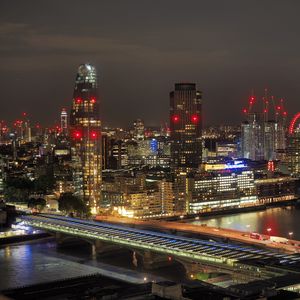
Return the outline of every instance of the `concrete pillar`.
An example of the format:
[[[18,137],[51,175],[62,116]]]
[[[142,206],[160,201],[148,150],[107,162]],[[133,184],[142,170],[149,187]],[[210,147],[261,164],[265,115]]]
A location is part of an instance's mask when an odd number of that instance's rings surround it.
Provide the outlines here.
[[[138,252],[142,255],[143,261],[143,265],[145,269],[153,269],[161,267],[170,265],[172,263],[168,258],[168,256],[163,255],[151,252],[152,251],[146,251],[140,252],[140,251]]]

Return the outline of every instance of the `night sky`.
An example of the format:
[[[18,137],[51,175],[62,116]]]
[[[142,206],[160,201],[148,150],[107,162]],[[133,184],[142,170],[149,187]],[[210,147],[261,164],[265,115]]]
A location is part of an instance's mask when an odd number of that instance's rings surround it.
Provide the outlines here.
[[[145,120],[146,125],[159,125],[168,119],[169,93],[175,82],[188,81],[196,82],[199,89],[203,91],[204,115],[204,124],[238,124],[242,117],[241,112],[252,89],[261,95],[266,86],[274,96],[285,98],[290,116],[300,110],[300,1],[294,0],[205,0],[171,0],[128,0],[86,1],[66,0],[32,1],[0,0],[0,91],[0,119],[15,120],[23,111],[27,111],[33,120],[48,125],[59,119],[59,114],[62,107],[70,108],[76,71],[79,64],[90,61],[98,70],[101,99],[101,113],[104,125],[126,126],[139,116]]]

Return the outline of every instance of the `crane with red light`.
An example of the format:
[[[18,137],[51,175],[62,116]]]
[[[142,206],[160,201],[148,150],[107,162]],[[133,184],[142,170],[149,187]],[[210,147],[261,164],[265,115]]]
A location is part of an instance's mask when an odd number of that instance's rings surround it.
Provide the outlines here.
[[[251,114],[252,113],[260,113],[263,117],[264,121],[272,120],[277,121],[281,121],[285,122],[287,116],[287,112],[284,105],[284,100],[283,98],[277,99],[273,96],[269,96],[268,93],[268,89],[264,89],[264,94],[261,98],[257,98],[254,93],[253,90],[249,98],[248,103],[248,108],[244,107],[242,110],[243,114],[247,116]]]

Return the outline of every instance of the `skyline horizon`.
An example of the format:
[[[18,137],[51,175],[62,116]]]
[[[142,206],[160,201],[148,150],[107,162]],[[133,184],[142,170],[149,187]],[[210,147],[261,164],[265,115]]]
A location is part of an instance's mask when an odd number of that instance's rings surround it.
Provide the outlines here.
[[[243,103],[241,101],[240,111],[239,116],[232,122],[228,121],[228,119],[218,122],[215,120],[210,122],[206,122],[205,118],[203,124],[204,128],[212,127],[217,126],[238,126],[246,120],[242,116],[246,113],[243,111],[247,104],[251,96],[255,96],[256,99],[263,99],[263,92],[268,93],[273,90],[266,87],[262,88],[260,87],[261,92],[259,96],[256,92],[258,89],[253,88],[249,89],[249,92]],[[153,122],[146,117],[138,116],[132,119],[127,118],[126,122],[122,121],[117,124],[118,122],[107,123],[101,127],[116,128],[130,128],[130,122],[133,123],[137,119],[142,119],[145,125],[149,127],[158,127],[166,123],[169,123],[169,111],[168,107],[165,111],[165,119],[159,121],[157,120]],[[49,123],[49,121],[44,123],[40,121],[32,114],[28,111],[24,111],[20,112],[20,116],[24,114],[24,112],[31,117],[30,120],[37,124],[41,125],[45,128],[49,128],[56,125],[59,121],[60,112],[65,108],[69,116],[71,108],[70,102],[64,106],[58,107],[57,113],[52,124]],[[173,90],[176,84],[185,83],[190,83],[195,84],[197,88],[204,96],[204,113],[205,111],[206,105],[205,91],[203,92],[197,81],[187,80],[178,80],[173,82]],[[100,76],[97,76],[99,85],[98,87],[100,103],[100,114],[102,125],[105,119],[103,117],[104,113],[101,109],[101,104],[103,103],[105,108],[105,101],[102,103],[101,82],[99,79]],[[19,119],[17,116],[13,118],[6,120],[0,116],[0,120],[4,121],[10,124]],[[293,113],[287,115],[288,122],[293,118],[297,111]],[[282,99],[287,100],[283,97],[275,97],[271,92],[267,97],[273,97],[276,99]],[[95,65],[88,62],[77,65],[88,64]],[[167,98],[166,102],[169,103],[169,98],[165,97]],[[144,110],[141,115],[142,115],[146,112]],[[172,90],[170,89],[168,96]],[[286,101],[288,106],[289,101]],[[97,66],[95,70],[98,70]]]
[[[204,124],[211,125],[222,123],[239,124],[242,119],[241,111],[252,89],[263,93],[264,88],[269,88],[272,94],[286,99],[288,110],[291,115],[299,110],[300,87],[298,78],[300,78],[299,41],[300,27],[297,13],[300,3],[290,4],[274,0],[241,2],[236,0],[224,3],[214,0],[208,2],[191,0],[184,6],[180,0],[167,0],[157,6],[150,2],[133,0],[128,3],[119,3],[91,0],[88,6],[83,2],[66,0],[62,3],[56,0],[44,4],[31,0],[24,2],[11,1],[1,1],[0,28],[0,62],[2,71],[0,76],[1,102],[1,118],[14,119],[24,111],[28,112],[34,120],[51,125],[58,116],[60,109],[69,105],[72,96],[74,75],[77,65],[81,62],[88,61],[95,65],[99,74],[101,101],[101,112],[103,123],[113,126],[124,126],[139,116],[148,124],[153,125],[167,120],[169,107],[168,96],[175,82],[189,81],[197,83],[198,89],[203,92],[204,110]],[[88,12],[83,17],[81,12]],[[34,10],[27,9],[34,6]]]

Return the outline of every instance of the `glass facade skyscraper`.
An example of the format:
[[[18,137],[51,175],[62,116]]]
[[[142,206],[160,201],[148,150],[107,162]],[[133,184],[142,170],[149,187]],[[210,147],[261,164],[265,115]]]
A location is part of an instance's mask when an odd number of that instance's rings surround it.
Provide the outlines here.
[[[173,167],[180,171],[189,171],[193,169],[197,169],[201,163],[202,157],[202,141],[201,137],[202,133],[202,97],[201,92],[197,91],[195,83],[175,83],[175,90],[170,93],[170,113],[171,145],[171,154]]]
[[[70,120],[70,135],[73,142],[74,154],[76,157],[77,165],[82,169],[75,171],[75,174],[81,174],[82,179],[80,185],[77,177],[77,189],[85,201],[90,206],[92,213],[96,213],[100,205],[101,191],[101,166],[102,162],[101,155],[101,123],[99,113],[99,106],[97,76],[95,67],[89,64],[83,64],[79,66],[75,82]]]

